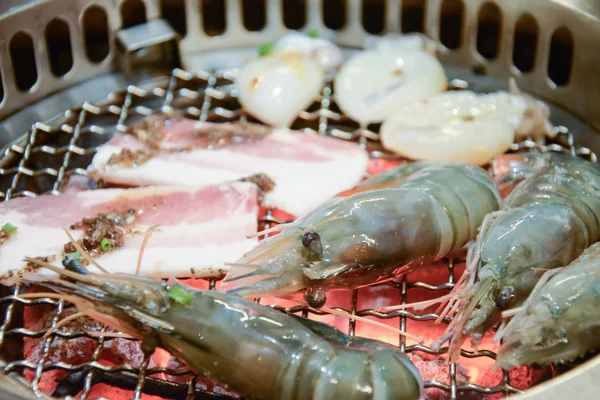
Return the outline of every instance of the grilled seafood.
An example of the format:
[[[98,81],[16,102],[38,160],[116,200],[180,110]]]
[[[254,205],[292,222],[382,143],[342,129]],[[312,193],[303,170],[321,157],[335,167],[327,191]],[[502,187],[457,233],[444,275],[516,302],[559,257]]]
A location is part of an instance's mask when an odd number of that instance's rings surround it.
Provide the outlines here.
[[[440,93],[447,88],[447,78],[443,67],[436,57],[425,51],[406,50],[392,47],[387,49],[375,49],[362,51],[352,57],[343,65],[334,82],[334,94],[336,102],[343,112],[359,123],[364,127],[371,123],[382,122],[389,116],[394,114],[399,106],[431,97]]]
[[[497,156],[506,152],[514,142],[529,137],[539,139],[545,136],[554,137],[558,131],[548,121],[549,109],[547,105],[515,90],[511,93],[502,91],[489,94],[479,94],[469,91],[446,92],[421,102],[413,102],[400,106],[381,126],[380,138],[384,147],[408,158],[419,160],[452,160],[484,165]]]
[[[520,183],[505,200],[502,210],[486,217],[469,258],[467,270],[450,295],[444,297],[447,303],[440,317],[455,315],[444,336],[434,345],[441,346],[445,341],[450,340],[449,360],[454,362],[459,354],[460,347],[468,335],[472,337],[473,346],[477,346],[483,335],[499,322],[501,311],[518,306],[525,300],[542,275],[544,269],[553,269],[567,265],[581,254],[586,247],[600,239],[600,170],[596,165],[571,156],[552,154],[538,155],[537,162],[545,166]]]
[[[504,329],[499,331],[494,340],[506,339],[505,343],[501,346],[495,366],[506,369],[532,363],[545,364],[572,360],[590,351],[600,349],[600,242],[588,247],[580,257],[566,267],[548,271],[544,274],[527,300]]]
[[[326,290],[337,288],[354,288],[393,279],[396,275],[408,272],[430,261],[436,260],[462,247],[473,238],[485,215],[499,208],[501,199],[496,186],[487,172],[479,167],[462,163],[440,163],[421,170],[408,178],[398,187],[363,192],[341,199],[335,199],[294,222],[272,228],[271,231],[282,231],[279,235],[266,239],[233,265],[221,288],[241,296],[284,295],[304,291],[305,297],[311,306],[320,308],[326,301]]]
[[[290,316],[265,306],[222,292],[196,290],[178,283],[170,284],[161,281],[124,274],[80,274],[28,259],[60,274],[63,278],[49,279],[35,272],[22,272],[20,281],[45,286],[61,293],[40,293],[28,295],[61,298],[75,304],[80,311],[126,334],[144,341],[144,348],[154,352],[154,346],[160,346],[183,361],[197,374],[226,384],[242,395],[263,399],[299,399],[322,398],[367,399],[417,399],[423,388],[422,380],[415,366],[398,350],[392,346],[375,340],[348,337],[336,329],[320,323]]]
[[[272,126],[283,128],[289,127],[301,111],[307,108],[314,100],[321,90],[324,80],[324,69],[320,63],[311,57],[300,52],[292,51],[278,51],[249,61],[242,66],[235,80],[235,85],[238,92],[238,99],[245,110],[263,122]]]

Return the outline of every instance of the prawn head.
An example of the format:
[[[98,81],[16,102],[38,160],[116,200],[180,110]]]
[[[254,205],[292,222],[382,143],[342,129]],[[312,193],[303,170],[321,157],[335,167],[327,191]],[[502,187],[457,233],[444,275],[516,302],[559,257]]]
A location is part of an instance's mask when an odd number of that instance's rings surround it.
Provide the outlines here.
[[[304,291],[307,302],[316,309],[324,304],[326,290],[336,288],[357,287],[393,278],[391,272],[416,258],[410,251],[436,254],[433,245],[427,239],[430,235],[429,227],[425,228],[419,219],[435,211],[417,200],[426,196],[399,189],[383,189],[355,194],[328,205],[291,224],[278,235],[265,240],[235,263],[223,281],[222,290],[244,297],[259,297],[265,295],[282,296]],[[398,202],[408,200],[409,206],[399,210]],[[413,243],[418,243],[421,247],[415,250]],[[415,210],[410,207],[422,207],[423,209]]]
[[[508,370],[514,367],[535,364],[544,365],[572,360],[585,353],[598,349],[597,339],[600,334],[600,322],[592,318],[588,318],[575,326],[570,324],[565,325],[558,320],[552,319],[540,323],[539,319],[534,317],[522,321],[522,327],[518,332],[508,338],[499,350],[494,369],[501,368]]]

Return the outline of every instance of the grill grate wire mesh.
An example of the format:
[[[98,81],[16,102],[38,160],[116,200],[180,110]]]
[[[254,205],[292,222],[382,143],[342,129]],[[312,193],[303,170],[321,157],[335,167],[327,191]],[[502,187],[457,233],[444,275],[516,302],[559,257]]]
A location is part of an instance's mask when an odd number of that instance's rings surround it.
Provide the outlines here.
[[[130,86],[109,96],[101,102],[85,102],[80,108],[68,110],[58,122],[51,124],[36,122],[27,134],[25,143],[15,143],[6,148],[0,164],[0,198],[6,200],[21,196],[35,196],[41,193],[58,194],[67,176],[74,174],[85,175],[85,170],[99,145],[108,140],[113,133],[125,130],[132,121],[159,112],[177,111],[188,117],[202,121],[233,121],[247,118],[235,99],[236,93],[233,83],[236,70],[188,72],[175,68],[170,77],[141,86]],[[105,340],[99,337],[91,361],[72,366],[63,362],[45,363],[52,340],[57,337],[72,339],[88,335],[82,331],[67,333],[57,330],[45,339],[43,355],[37,364],[24,359],[8,361],[0,360],[5,373],[31,389],[40,397],[48,397],[38,388],[42,373],[54,369],[62,369],[70,372],[87,371],[80,399],[87,399],[98,373],[130,373],[138,377],[133,398],[140,399],[147,390],[148,377],[161,373],[177,376],[189,374],[189,371],[176,371],[162,367],[149,368],[150,356],[146,357],[139,370],[126,365],[106,366],[97,361]],[[293,127],[308,132],[331,135],[346,140],[358,140],[375,157],[393,158],[378,146],[377,126],[362,129],[338,110],[332,98],[332,83],[330,78],[313,105],[299,116]],[[0,306],[5,308],[0,331],[0,350],[4,352],[8,337],[41,338],[47,330],[34,331],[13,325],[19,306],[29,307],[48,303],[57,307],[51,325],[55,326],[61,319],[64,302],[45,298],[31,300],[16,298],[23,288],[17,285],[10,295],[0,298]],[[471,392],[482,396],[497,393],[507,396],[521,391],[510,384],[509,374],[503,371],[503,380],[496,386],[486,387],[470,382],[463,384],[457,383],[457,364],[451,364],[449,370],[449,384],[432,381],[425,382],[425,388],[438,388],[448,393],[451,399],[458,399],[462,393]],[[557,151],[574,154],[595,161],[597,156],[587,148],[576,148],[572,135],[567,128],[560,127],[558,138],[554,143],[542,145],[529,140],[516,144],[512,151]],[[371,309],[357,309],[359,290],[351,290],[350,309],[337,308],[355,315],[398,320],[399,329],[406,331],[408,321],[434,321],[438,316],[433,313],[421,314],[405,310],[384,313]],[[406,302],[408,292],[416,288],[445,293],[453,287],[456,279],[454,267],[457,260],[447,259],[447,281],[439,285],[432,285],[425,282],[408,283],[406,279],[382,285],[390,285],[399,292],[401,303]],[[406,353],[420,352],[432,355],[444,355],[448,347],[435,351],[423,344],[407,345],[404,337],[399,336],[399,348]],[[284,312],[322,315],[327,313],[302,305],[287,308],[276,305],[269,305]],[[469,358],[494,358],[496,354],[487,350],[471,351],[462,350],[462,356]],[[188,385],[172,383],[172,387],[181,389],[193,398],[196,377],[191,375]],[[281,222],[269,210],[258,222],[265,228]],[[465,89],[469,83],[455,79],[450,86],[454,89]],[[21,375],[26,368],[36,372],[31,383]],[[350,319],[347,332],[351,335],[355,335],[356,321]],[[215,280],[209,280],[209,289],[215,289]],[[13,167],[6,161],[12,160]]]

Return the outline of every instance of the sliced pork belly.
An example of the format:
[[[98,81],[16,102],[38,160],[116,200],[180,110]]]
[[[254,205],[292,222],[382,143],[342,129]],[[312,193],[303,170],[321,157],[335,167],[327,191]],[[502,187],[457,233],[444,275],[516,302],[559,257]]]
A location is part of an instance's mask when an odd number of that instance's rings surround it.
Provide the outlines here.
[[[254,124],[235,125],[231,124],[197,123],[186,118],[168,122],[162,121],[162,133],[119,134],[99,149],[90,167],[91,176],[116,184],[137,186],[177,184],[188,185],[204,185],[236,180],[258,173],[264,173],[275,182],[274,188],[265,195],[264,202],[266,206],[279,208],[293,215],[302,215],[343,190],[351,188],[360,181],[367,169],[368,154],[356,144],[329,137],[310,135],[283,129],[264,131],[264,127]]]
[[[224,184],[199,187],[181,186],[169,186],[128,189],[102,189],[90,191],[65,193],[58,196],[45,195],[34,198],[17,198],[0,204],[0,221],[16,226],[16,230],[0,247],[0,272],[22,268],[24,256],[47,257],[59,264],[65,251],[70,252],[76,249],[65,246],[70,241],[61,228],[70,227],[86,218],[80,225],[89,230],[71,229],[72,236],[89,252],[98,257],[98,263],[111,272],[135,273],[139,251],[148,227],[159,225],[159,230],[152,234],[145,249],[140,274],[152,277],[203,277],[224,275],[228,268],[223,264],[239,258],[257,244],[257,239],[248,239],[247,236],[257,231],[258,189],[253,183],[235,182]]]

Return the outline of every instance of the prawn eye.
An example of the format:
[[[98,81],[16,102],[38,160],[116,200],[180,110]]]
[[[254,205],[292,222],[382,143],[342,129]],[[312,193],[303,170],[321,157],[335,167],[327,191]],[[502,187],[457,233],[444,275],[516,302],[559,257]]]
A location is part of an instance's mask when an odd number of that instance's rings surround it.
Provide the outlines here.
[[[321,308],[326,302],[326,292],[323,286],[314,286],[306,290],[304,294],[305,299],[310,307],[317,308]]]
[[[504,310],[508,308],[510,304],[514,290],[515,289],[511,286],[504,286],[498,295],[496,296],[495,301],[496,306],[502,310]]]
[[[311,231],[303,234],[302,239],[302,245],[318,255],[322,255],[323,249],[321,239],[318,233]]]

